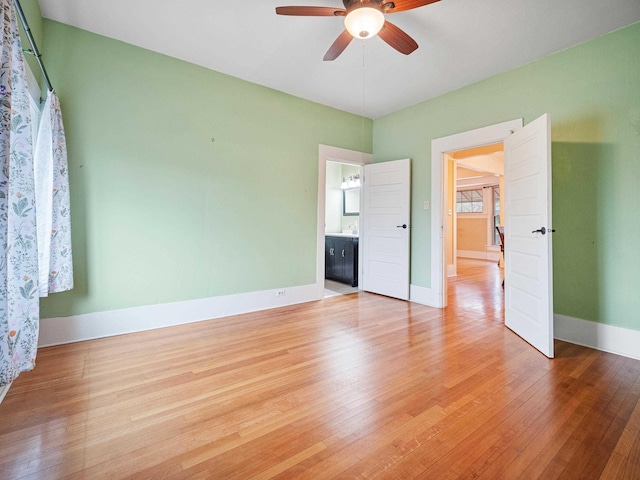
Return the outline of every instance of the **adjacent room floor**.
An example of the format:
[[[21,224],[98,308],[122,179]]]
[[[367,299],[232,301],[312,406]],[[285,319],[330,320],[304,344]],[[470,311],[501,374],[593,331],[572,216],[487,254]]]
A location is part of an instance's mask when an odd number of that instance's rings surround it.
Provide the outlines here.
[[[503,325],[501,273],[493,262],[461,262],[458,277],[451,279],[448,309],[441,310],[362,292],[289,307],[122,336],[41,349],[36,369],[19,377],[0,406],[0,479],[93,479],[116,478],[219,479],[368,479],[459,478],[500,479],[640,479],[640,361],[556,341],[557,359],[548,360]]]
[[[355,293],[359,291],[358,287],[352,287],[351,285],[345,284],[331,280],[325,279],[324,286],[325,284],[325,298],[340,295]]]

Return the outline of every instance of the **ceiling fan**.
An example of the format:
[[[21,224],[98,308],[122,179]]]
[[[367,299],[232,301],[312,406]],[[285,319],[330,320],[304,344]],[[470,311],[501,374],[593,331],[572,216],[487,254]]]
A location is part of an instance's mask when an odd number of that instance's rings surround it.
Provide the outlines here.
[[[398,27],[384,19],[384,14],[388,14],[405,11],[435,3],[440,0],[343,0],[344,9],[340,8],[313,6],[285,6],[276,8],[276,14],[280,15],[303,16],[339,16],[344,17],[345,29],[334,42],[324,56],[324,61],[330,61],[336,59],[350,43],[353,38],[366,39],[378,35],[382,40],[401,53],[408,55],[417,49],[418,45],[415,40]]]

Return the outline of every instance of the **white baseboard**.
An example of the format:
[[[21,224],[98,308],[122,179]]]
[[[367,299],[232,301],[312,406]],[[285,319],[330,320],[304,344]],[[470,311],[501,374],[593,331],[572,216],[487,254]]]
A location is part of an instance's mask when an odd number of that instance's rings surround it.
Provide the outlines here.
[[[603,351],[620,355],[640,360],[640,331],[585,320],[554,313],[554,337],[557,339]]]
[[[224,317],[318,300],[318,288],[316,284],[302,286],[171,303],[136,307],[64,317],[48,318],[41,319],[40,324],[39,346],[43,347],[118,335]],[[559,314],[554,314],[554,335],[557,339],[640,360],[640,331],[613,326],[571,317]],[[437,308],[430,288],[410,284],[410,301]],[[9,386],[0,387],[0,403],[7,393]],[[285,295],[280,297],[276,296],[277,290],[285,290]]]
[[[0,404],[1,404],[7,393],[12,383],[8,383],[10,384],[0,387]]]
[[[301,286],[186,301],[129,308],[64,317],[46,318],[40,320],[39,347],[43,347],[112,336],[219,318],[316,300],[318,300],[318,286],[314,284]],[[285,296],[276,296],[279,290],[285,290]]]
[[[455,254],[459,257],[475,259],[493,261],[498,262],[500,256],[500,252],[492,252],[488,251],[484,252],[480,251],[475,251],[457,250]]]
[[[447,267],[447,277],[457,276],[457,271],[456,264],[448,264]]]

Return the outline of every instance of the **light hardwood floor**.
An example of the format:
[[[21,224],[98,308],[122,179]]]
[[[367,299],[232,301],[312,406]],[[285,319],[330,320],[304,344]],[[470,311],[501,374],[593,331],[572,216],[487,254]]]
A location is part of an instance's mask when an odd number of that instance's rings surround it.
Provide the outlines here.
[[[0,479],[105,479],[109,478],[226,479],[298,478],[303,479],[436,479],[459,478],[502,479],[640,479],[640,362],[557,341],[557,359],[548,360],[503,326],[502,290],[499,270],[493,262],[462,261],[459,276],[450,283],[450,307],[442,310],[364,293],[328,298],[323,301],[142,333],[41,349],[36,369],[18,378],[0,408]]]

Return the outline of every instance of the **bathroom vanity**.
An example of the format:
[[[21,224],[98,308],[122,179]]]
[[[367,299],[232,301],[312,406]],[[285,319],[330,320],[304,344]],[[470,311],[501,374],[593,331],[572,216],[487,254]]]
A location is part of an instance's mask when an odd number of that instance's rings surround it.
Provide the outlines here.
[[[358,248],[359,240],[358,235],[350,234],[339,234],[325,234],[325,278],[343,283],[348,284],[354,287],[358,286]]]

